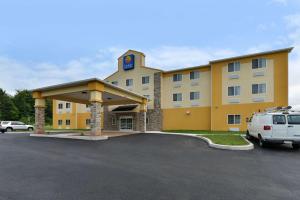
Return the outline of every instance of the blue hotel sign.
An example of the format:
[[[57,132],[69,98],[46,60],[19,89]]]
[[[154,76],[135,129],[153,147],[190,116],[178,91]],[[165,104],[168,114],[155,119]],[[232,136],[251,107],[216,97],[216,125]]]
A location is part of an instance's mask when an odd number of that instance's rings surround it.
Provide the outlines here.
[[[134,56],[133,54],[129,54],[131,55],[127,55],[123,57],[123,69],[125,70],[129,70],[134,69],[134,59],[135,61]]]

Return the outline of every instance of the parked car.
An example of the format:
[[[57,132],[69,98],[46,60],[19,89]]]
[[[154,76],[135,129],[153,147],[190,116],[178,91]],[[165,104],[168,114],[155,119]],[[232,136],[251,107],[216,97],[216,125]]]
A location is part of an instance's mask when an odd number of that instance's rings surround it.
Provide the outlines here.
[[[2,127],[1,122],[0,120],[0,132],[3,133],[6,131],[5,128]]]
[[[16,130],[24,130],[33,131],[34,129],[35,128],[31,125],[26,125],[25,123],[18,121],[1,121],[0,128],[1,132],[10,132]]]
[[[255,113],[248,121],[248,127],[246,135],[247,138],[250,139],[253,137],[258,139],[260,147],[264,147],[266,143],[275,143],[280,144],[287,143],[291,143],[294,149],[300,149],[300,112],[294,111],[291,110],[291,107],[282,108],[270,109],[263,113]]]

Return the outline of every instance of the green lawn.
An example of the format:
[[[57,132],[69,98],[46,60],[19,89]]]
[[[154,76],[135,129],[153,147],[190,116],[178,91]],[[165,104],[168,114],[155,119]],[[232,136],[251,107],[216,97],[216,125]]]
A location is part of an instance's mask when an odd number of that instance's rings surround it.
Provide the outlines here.
[[[202,136],[210,139],[213,143],[225,145],[247,145],[248,143],[241,137],[243,136],[237,135],[200,135]]]
[[[245,132],[239,131],[217,131],[201,130],[164,130],[164,132],[179,133],[197,134],[205,135],[212,134],[231,134],[229,135],[238,134],[245,134]]]
[[[247,145],[248,143],[243,139],[241,135],[244,134],[245,134],[245,132],[239,131],[218,131],[198,130],[168,130],[164,132],[177,133],[186,133],[191,134],[200,135],[204,137],[209,138],[213,143],[225,145]]]

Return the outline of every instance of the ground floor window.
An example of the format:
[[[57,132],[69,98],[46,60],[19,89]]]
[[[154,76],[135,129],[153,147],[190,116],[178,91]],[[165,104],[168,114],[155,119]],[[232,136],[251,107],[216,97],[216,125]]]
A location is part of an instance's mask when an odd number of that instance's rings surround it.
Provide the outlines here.
[[[61,126],[62,124],[62,120],[58,120],[58,125]]]
[[[66,120],[66,124],[67,126],[70,125],[70,120]]]
[[[146,124],[149,124],[149,117],[146,117]]]
[[[240,124],[240,117],[241,119],[240,115],[228,115],[228,124]]]
[[[89,126],[91,121],[89,120],[91,119],[86,119],[86,126]]]

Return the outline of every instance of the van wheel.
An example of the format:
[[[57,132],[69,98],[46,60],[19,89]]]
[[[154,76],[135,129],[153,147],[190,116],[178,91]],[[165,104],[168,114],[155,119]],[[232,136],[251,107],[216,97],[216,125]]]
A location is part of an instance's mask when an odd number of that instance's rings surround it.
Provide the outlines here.
[[[14,130],[10,127],[8,127],[7,129],[6,127],[6,132],[12,132]]]
[[[33,129],[34,128],[30,127],[29,126],[28,131],[33,131]]]
[[[252,138],[252,137],[247,130],[246,135],[246,139],[251,140]]]
[[[292,144],[293,149],[298,150],[300,148],[300,144]]]
[[[259,134],[259,146],[261,147],[265,147],[265,142]]]

